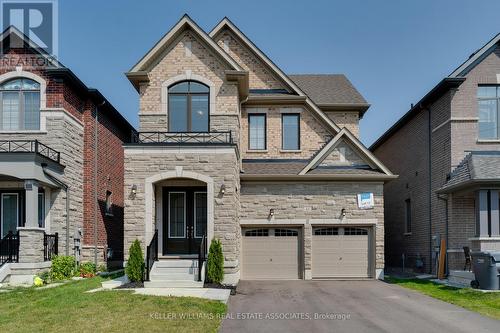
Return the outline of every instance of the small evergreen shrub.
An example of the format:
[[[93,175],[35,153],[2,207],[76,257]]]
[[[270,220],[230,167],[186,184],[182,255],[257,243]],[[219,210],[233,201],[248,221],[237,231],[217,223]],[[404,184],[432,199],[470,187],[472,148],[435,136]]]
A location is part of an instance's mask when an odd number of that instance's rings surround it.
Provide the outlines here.
[[[141,246],[139,240],[136,239],[132,244],[129,251],[129,257],[125,271],[129,280],[132,282],[142,281],[144,276],[145,267],[143,254]]]
[[[222,245],[219,239],[213,239],[210,246],[207,261],[207,277],[208,281],[219,284],[223,281],[224,273],[223,264],[224,266],[224,259],[222,251]]]
[[[68,279],[74,276],[76,268],[76,265],[74,257],[70,256],[60,255],[53,257],[51,271],[50,275],[52,280],[61,280]]]
[[[81,264],[79,270],[81,278],[82,277],[88,278],[91,277],[95,276],[96,272],[96,267],[94,263],[90,262],[85,262]]]

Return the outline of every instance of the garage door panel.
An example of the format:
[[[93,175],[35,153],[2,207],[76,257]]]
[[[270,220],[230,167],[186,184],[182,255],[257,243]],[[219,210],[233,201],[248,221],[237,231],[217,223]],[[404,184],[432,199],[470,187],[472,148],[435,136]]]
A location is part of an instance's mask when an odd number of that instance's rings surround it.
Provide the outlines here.
[[[276,237],[270,228],[268,232],[260,232],[259,235],[266,235],[257,237],[247,236],[244,231],[243,235],[242,275],[242,279],[299,279],[299,236],[282,236]],[[256,234],[254,231],[247,234],[250,235]],[[298,235],[296,229],[294,233]],[[284,234],[283,231],[279,234]]]

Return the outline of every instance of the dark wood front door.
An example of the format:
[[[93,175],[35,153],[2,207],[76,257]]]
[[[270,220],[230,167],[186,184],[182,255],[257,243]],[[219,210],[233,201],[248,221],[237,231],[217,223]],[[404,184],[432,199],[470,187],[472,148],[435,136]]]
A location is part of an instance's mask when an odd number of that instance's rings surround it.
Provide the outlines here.
[[[200,244],[203,236],[206,235],[207,225],[207,195],[205,187],[163,187],[163,194],[163,255],[182,254],[198,254]]]

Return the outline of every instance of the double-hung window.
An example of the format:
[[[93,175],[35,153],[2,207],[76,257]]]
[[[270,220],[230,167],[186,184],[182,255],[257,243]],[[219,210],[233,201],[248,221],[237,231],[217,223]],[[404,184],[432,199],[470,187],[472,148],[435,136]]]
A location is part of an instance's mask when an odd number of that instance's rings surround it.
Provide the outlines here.
[[[0,84],[0,130],[14,131],[15,130],[40,130],[40,84],[32,80],[25,78],[16,78]]]
[[[209,89],[206,85],[192,81],[184,81],[168,87],[168,128],[169,132],[209,132]]]
[[[248,141],[250,150],[266,150],[266,114],[248,114]]]
[[[478,125],[479,131],[478,135],[479,139],[488,140],[500,139],[500,132],[499,128],[500,122],[499,116],[500,100],[500,86],[492,85],[486,86],[478,86],[478,101],[479,123]]]
[[[300,150],[300,114],[282,114],[282,150]]]

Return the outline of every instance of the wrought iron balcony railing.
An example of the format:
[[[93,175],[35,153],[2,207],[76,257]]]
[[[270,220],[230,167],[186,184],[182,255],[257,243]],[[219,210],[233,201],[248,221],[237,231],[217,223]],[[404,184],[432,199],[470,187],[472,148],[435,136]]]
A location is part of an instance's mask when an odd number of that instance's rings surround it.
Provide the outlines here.
[[[0,153],[34,153],[39,154],[55,162],[60,163],[60,152],[57,151],[43,144],[37,140],[0,140]]]
[[[145,144],[156,144],[179,145],[218,145],[233,144],[232,132],[228,131],[226,132],[143,132],[133,133],[132,138],[132,143]]]

